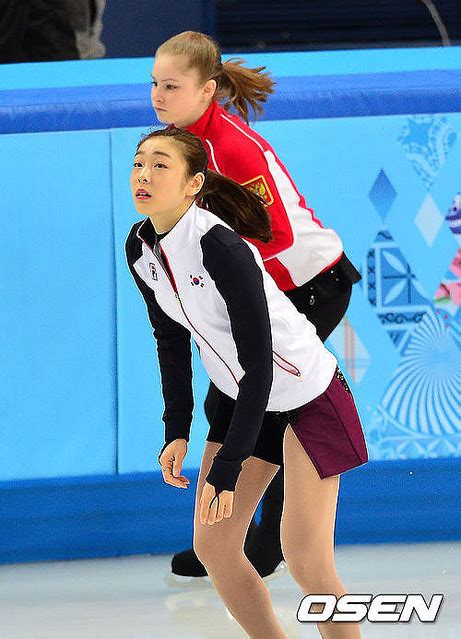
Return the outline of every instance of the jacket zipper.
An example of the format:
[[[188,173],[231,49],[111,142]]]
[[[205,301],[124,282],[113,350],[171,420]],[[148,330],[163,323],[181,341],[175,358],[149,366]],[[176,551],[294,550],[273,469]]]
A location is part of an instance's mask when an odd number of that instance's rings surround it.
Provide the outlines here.
[[[216,355],[229,371],[237,386],[238,386],[238,382],[233,372],[229,366],[203,335],[197,330],[190,320],[182,304],[172,270],[165,252],[159,244],[157,244],[158,248],[168,264],[168,270],[166,269],[161,256],[157,255],[155,248],[153,249],[148,245],[147,245],[156,258],[160,266],[165,273],[169,282],[173,289],[176,298],[186,319],[193,329],[204,341]],[[273,357],[274,363],[280,368],[286,372],[295,376],[301,379],[301,373],[297,367],[293,364],[284,359],[284,358],[274,351],[272,351],[274,356],[280,358],[287,366],[286,368]]]
[[[216,355],[229,371],[237,386],[239,385],[238,381],[230,367],[202,334],[195,327],[190,320],[183,306],[174,277],[169,261],[162,247],[158,244],[161,253],[165,259],[168,267],[168,271],[162,261],[154,250],[153,252],[159,263],[166,275],[173,289],[175,296],[179,303],[182,311],[186,319],[195,332],[198,334]]]
[[[273,356],[273,360],[276,365],[283,370],[299,378],[301,377],[301,373],[298,368],[280,355],[274,351],[272,351],[274,356],[282,360],[283,364],[279,362]],[[285,364],[286,366],[282,365]]]

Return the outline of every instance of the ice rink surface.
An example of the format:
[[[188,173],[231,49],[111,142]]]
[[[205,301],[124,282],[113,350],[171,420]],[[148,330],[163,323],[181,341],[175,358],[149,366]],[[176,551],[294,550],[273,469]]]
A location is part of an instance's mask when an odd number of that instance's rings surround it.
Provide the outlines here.
[[[246,636],[232,619],[211,587],[174,589],[165,583],[165,577],[169,573],[171,556],[148,556],[144,555],[111,559],[5,565],[0,566],[0,639],[171,639],[238,639]],[[336,553],[338,572],[350,593],[394,594],[399,593],[422,593],[428,602],[432,594],[443,593],[445,598],[435,623],[421,623],[417,618],[406,624],[393,623],[373,624],[366,621],[361,624],[363,639],[459,639],[461,635],[461,541],[424,544],[394,544],[338,547]],[[289,639],[308,639],[320,636],[314,626],[298,623],[296,613],[302,594],[287,572],[279,578],[268,583],[276,611]]]

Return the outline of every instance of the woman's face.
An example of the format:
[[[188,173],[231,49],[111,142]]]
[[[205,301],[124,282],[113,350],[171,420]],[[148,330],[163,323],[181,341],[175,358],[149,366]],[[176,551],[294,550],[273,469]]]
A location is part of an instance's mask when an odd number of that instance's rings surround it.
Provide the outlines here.
[[[175,222],[175,216],[180,217],[185,211],[200,188],[203,180],[203,173],[187,179],[187,166],[181,151],[181,146],[170,138],[160,137],[152,137],[145,141],[140,147],[136,153],[130,179],[131,190],[136,209],[139,213],[150,217],[156,228],[162,228],[165,221]]]
[[[151,98],[158,120],[166,124],[173,124],[179,128],[183,128],[197,121],[206,110],[211,102],[216,88],[216,80],[209,80],[204,84],[200,84],[198,72],[195,68],[187,69],[187,60],[185,56],[164,54],[160,53],[155,57],[152,74],[152,85]]]

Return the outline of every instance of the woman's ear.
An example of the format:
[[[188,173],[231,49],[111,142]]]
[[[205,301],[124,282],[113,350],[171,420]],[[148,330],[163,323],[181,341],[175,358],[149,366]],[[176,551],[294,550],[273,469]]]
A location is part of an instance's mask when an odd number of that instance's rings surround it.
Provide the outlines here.
[[[203,88],[203,95],[206,101],[207,100],[212,100],[216,92],[217,87],[217,83],[215,79],[209,79],[205,84]]]
[[[203,172],[199,172],[192,177],[188,182],[186,191],[186,195],[190,197],[195,197],[201,190],[203,186],[205,180],[205,176]]]

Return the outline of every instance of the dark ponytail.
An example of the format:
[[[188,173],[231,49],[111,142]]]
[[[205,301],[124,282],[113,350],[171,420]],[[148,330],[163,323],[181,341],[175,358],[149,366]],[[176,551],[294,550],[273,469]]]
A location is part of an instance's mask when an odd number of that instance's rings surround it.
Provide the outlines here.
[[[208,169],[208,158],[200,138],[187,131],[173,127],[165,129],[157,130],[141,138],[137,150],[141,147],[144,142],[153,137],[164,137],[172,139],[180,148],[188,169],[187,179],[199,173],[204,173],[205,180],[201,190],[197,196],[197,204],[213,213],[243,237],[259,240],[266,243],[272,239],[271,223],[263,199],[254,192],[240,185],[229,178]]]
[[[270,223],[270,218],[266,210],[263,200],[255,193],[224,176],[208,169],[204,184],[197,200],[198,205],[210,211],[216,215],[237,232],[240,236],[259,240],[266,243],[272,239],[272,233]]]

